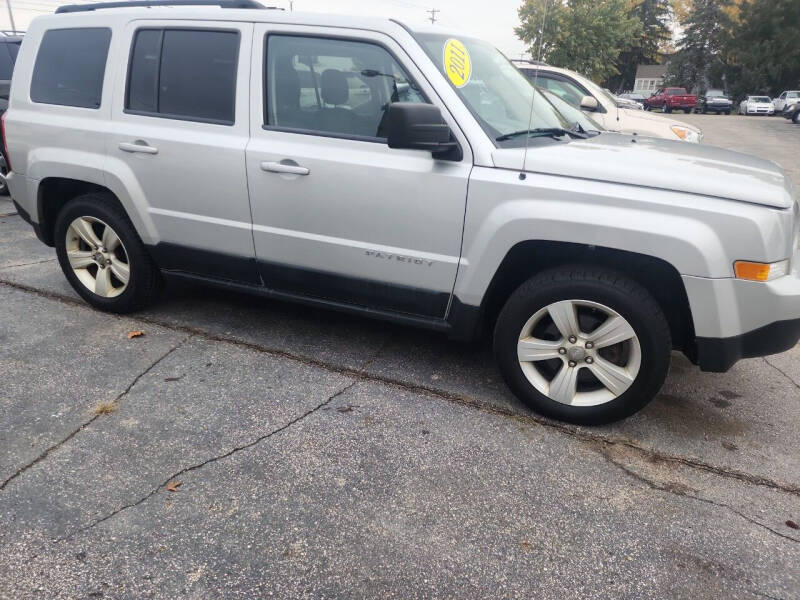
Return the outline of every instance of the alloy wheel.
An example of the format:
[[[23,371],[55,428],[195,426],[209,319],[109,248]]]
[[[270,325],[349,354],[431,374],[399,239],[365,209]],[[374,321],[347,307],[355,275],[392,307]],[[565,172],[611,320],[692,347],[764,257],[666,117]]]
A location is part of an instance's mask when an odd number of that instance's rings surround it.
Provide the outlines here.
[[[82,216],[72,221],[66,232],[66,256],[75,275],[87,289],[101,297],[108,298],[116,297],[123,293],[127,287],[130,279],[130,265],[128,255],[117,233],[106,223],[96,217]]]
[[[595,406],[609,402],[617,398],[630,388],[639,373],[642,355],[639,340],[633,328],[623,316],[605,305],[587,300],[565,300],[550,304],[535,313],[524,325],[518,338],[517,355],[521,369],[528,380],[540,393],[557,402],[574,406]]]

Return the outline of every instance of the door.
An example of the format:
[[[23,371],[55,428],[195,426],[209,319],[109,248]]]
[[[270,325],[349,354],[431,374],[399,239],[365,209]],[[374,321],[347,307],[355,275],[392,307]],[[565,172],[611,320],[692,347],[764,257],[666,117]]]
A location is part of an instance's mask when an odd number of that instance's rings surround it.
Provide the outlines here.
[[[438,318],[445,318],[458,267],[471,157],[467,143],[448,112],[439,104],[464,153],[462,160],[437,160],[425,151],[389,149],[384,135],[382,118],[389,103],[396,101],[421,102],[439,98],[395,42],[379,33],[275,25],[256,25],[254,39],[254,82],[251,107],[251,140],[246,153],[256,255],[262,277],[267,287],[361,307]]]
[[[249,80],[252,25],[227,22],[216,24],[205,21],[138,21],[128,26],[120,54],[130,58],[128,68],[117,75],[112,124],[107,151],[110,163],[108,170],[124,180],[124,188],[139,196],[132,200],[149,215],[157,234],[157,243],[151,250],[162,268],[257,284],[245,164],[245,150],[249,136]]]
[[[778,112],[782,110],[785,103],[785,99],[787,95],[787,92],[783,92],[779,97],[774,100],[774,104],[776,112]]]

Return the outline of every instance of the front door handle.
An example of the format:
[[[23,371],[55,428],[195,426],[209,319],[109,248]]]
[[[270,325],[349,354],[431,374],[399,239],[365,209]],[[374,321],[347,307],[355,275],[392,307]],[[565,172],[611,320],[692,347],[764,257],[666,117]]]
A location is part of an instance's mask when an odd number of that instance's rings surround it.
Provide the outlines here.
[[[298,175],[307,175],[311,172],[308,168],[297,165],[293,160],[291,163],[287,162],[261,162],[260,167],[262,170],[267,172],[284,173]]]
[[[150,146],[142,140],[138,140],[132,143],[124,142],[119,143],[119,149],[126,152],[134,153],[157,154],[159,150],[155,147]]]

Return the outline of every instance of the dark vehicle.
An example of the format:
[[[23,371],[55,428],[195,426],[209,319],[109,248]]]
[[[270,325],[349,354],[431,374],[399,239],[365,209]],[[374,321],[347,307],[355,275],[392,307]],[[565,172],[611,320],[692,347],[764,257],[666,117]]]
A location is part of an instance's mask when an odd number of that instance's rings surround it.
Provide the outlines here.
[[[790,105],[788,103],[781,115],[790,120],[796,124],[800,124],[800,101]]]
[[[20,35],[9,35],[5,33],[0,33],[0,115],[4,114],[8,107],[10,86],[13,69],[22,39]],[[8,190],[5,179],[5,175],[7,171],[7,164],[4,156],[0,152],[0,195],[8,195]]]
[[[723,90],[715,89],[708,89],[705,93],[698,96],[695,112],[704,114],[711,112],[718,114],[725,113],[723,114],[730,115],[733,106],[733,102]]]
[[[688,94],[685,88],[673,87],[667,87],[656,91],[655,93],[645,100],[644,107],[645,110],[662,109],[664,113],[670,113],[674,110],[682,110],[686,113],[693,111],[697,102],[697,95]]]

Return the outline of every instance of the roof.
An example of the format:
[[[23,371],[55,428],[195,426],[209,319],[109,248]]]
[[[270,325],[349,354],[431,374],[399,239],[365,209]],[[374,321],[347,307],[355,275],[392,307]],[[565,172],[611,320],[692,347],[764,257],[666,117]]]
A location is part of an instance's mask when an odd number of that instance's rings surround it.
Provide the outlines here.
[[[143,7],[134,5],[129,6],[102,8],[98,10],[41,15],[33,21],[48,28],[55,23],[82,23],[96,21],[103,21],[107,24],[143,19],[210,20],[219,21],[260,23],[291,24],[368,30],[391,34],[399,29],[416,33],[425,33],[432,32],[443,35],[459,35],[456,31],[443,27],[419,24],[412,27],[395,19],[346,15],[317,12],[286,11],[281,9],[256,10],[244,8],[227,8],[199,5],[155,6]]]
[[[638,65],[636,72],[635,79],[648,79],[665,78],[667,67],[666,65]]]

